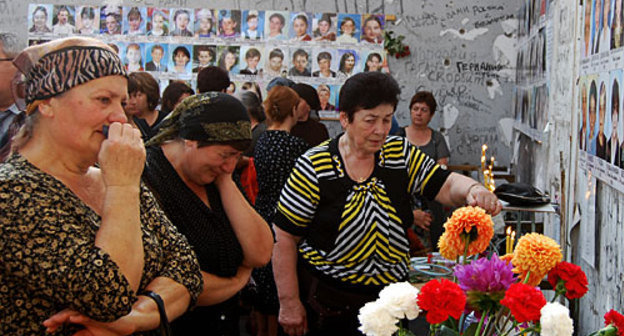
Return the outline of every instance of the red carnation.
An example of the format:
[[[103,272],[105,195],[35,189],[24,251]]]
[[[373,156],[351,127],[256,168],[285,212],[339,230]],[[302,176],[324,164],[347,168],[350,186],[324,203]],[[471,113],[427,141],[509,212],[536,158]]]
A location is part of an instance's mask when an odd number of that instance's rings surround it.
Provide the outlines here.
[[[540,310],[546,303],[543,293],[539,290],[529,285],[521,283],[517,283],[511,285],[507,291],[506,291],[504,299],[499,302],[510,309],[517,322],[522,323],[530,321],[538,321],[541,315]]]
[[[579,266],[565,261],[560,263],[548,273],[548,281],[558,292],[561,287],[557,285],[561,280],[563,283],[565,296],[570,299],[580,298],[585,295],[588,290],[588,283],[586,275]]]
[[[437,324],[446,321],[451,316],[458,320],[464,310],[466,300],[466,296],[459,286],[459,285],[446,279],[439,280],[432,280],[425,284],[418,295],[418,306],[422,309],[427,311],[426,319],[431,324]]]
[[[613,309],[606,313],[604,317],[605,321],[605,326],[613,325],[617,328],[618,334],[620,336],[624,336],[624,316]]]

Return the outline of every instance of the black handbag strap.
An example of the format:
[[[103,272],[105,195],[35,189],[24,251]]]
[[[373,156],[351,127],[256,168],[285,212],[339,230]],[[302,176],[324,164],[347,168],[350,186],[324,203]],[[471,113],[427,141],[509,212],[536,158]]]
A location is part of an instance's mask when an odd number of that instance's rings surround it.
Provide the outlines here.
[[[154,300],[157,305],[160,316],[160,324],[159,328],[160,332],[160,335],[165,336],[170,336],[172,335],[169,322],[167,316],[165,308],[164,302],[161,297],[157,293],[150,291],[146,291],[142,294]]]

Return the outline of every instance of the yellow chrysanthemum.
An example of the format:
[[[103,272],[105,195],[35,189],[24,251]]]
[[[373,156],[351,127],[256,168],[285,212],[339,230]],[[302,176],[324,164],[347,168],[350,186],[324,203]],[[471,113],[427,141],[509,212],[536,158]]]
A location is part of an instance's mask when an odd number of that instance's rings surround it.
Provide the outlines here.
[[[512,263],[515,267],[513,271],[520,274],[520,281],[524,281],[528,272],[530,272],[529,280],[527,284],[534,286],[538,285],[545,275],[562,260],[562,254],[559,245],[553,239],[538,233],[531,233],[523,236],[519,239],[515,249]]]
[[[466,206],[454,211],[452,215],[444,225],[445,229],[445,241],[442,245],[449,251],[449,254],[453,254],[463,255],[465,247],[465,238],[469,236],[468,256],[476,255],[484,251],[488,246],[494,234],[493,223],[490,216],[482,209],[478,207]]]

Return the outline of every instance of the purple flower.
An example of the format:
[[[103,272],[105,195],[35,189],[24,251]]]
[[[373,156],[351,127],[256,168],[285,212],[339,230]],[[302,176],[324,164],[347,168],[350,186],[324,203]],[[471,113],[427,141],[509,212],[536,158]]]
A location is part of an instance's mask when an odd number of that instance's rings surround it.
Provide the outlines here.
[[[490,260],[484,257],[472,261],[469,265],[459,265],[454,268],[454,273],[458,280],[461,289],[467,292],[472,291],[485,292],[490,293],[502,291],[506,291],[513,282],[517,281],[512,270],[513,266],[500,259],[495,253]]]

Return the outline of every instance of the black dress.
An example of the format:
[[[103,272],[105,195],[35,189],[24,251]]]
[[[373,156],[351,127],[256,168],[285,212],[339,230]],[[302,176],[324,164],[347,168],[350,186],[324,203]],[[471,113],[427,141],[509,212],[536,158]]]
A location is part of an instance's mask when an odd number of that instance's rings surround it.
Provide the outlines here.
[[[256,211],[271,225],[281,190],[292,170],[298,157],[302,155],[310,147],[303,139],[290,135],[287,131],[267,130],[259,136],[254,151],[254,159],[259,189],[255,205]],[[272,267],[270,263],[266,266],[254,269],[252,274],[257,286],[257,298],[254,303],[256,309],[262,313],[276,315],[279,307],[276,288],[273,277]]]

